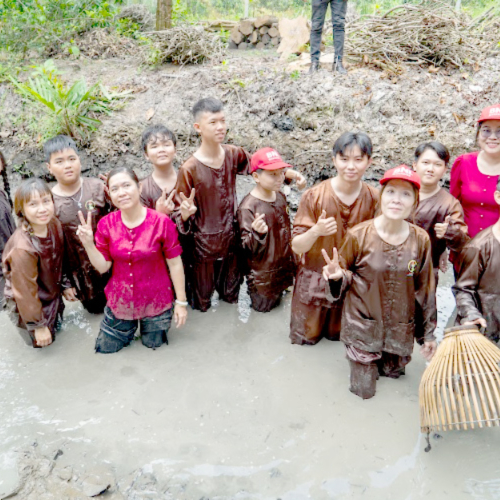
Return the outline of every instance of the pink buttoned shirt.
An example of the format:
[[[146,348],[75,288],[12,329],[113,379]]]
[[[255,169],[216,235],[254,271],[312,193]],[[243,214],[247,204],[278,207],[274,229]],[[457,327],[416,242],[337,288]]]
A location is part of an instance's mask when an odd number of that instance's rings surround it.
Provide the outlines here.
[[[167,266],[166,259],[173,259],[182,253],[175,224],[165,215],[147,208],[147,214],[143,223],[134,229],[128,229],[122,221],[120,210],[111,213],[100,220],[95,237],[96,246],[106,260],[112,262],[112,275],[105,289],[108,305],[117,318],[128,320],[157,316],[171,308],[174,300],[174,293]]]
[[[472,153],[461,155],[455,161],[450,174],[450,193],[459,200],[464,210],[464,220],[468,227],[468,233],[471,238],[475,236],[481,231],[495,224],[498,219],[500,214],[498,206],[494,199],[494,195],[499,177],[498,175],[486,175],[480,172],[477,165],[478,151]]]

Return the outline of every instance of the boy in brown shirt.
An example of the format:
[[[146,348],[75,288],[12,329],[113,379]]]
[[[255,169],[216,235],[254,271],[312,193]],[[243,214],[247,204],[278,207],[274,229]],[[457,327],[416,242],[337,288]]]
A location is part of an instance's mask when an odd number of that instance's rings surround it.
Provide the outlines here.
[[[429,235],[431,243],[433,267],[436,286],[438,282],[438,270],[446,271],[447,263],[447,248],[451,249],[453,261],[457,260],[457,256],[469,240],[462,207],[458,200],[439,184],[447,169],[450,157],[448,150],[444,145],[435,141],[421,144],[416,148],[413,168],[421,179],[421,186],[419,194],[419,203],[412,216],[410,221],[427,231]]]
[[[333,146],[333,162],[339,174],[335,177],[324,181],[305,192],[301,199],[294,223],[292,238],[292,248],[301,258],[292,301],[291,326],[290,339],[293,344],[316,344],[323,336],[331,340],[339,340],[342,306],[341,301],[332,303],[327,299],[322,279],[323,259],[321,249],[341,248],[347,230],[357,224],[374,217],[379,198],[378,190],[363,182],[362,178],[371,163],[372,145],[370,138],[366,134],[347,132],[339,137]]]
[[[216,98],[203,98],[193,106],[194,127],[201,137],[201,146],[180,168],[176,188],[176,206],[174,216],[181,238],[185,255],[186,277],[189,300],[192,307],[204,312],[210,308],[212,294],[216,289],[222,300],[231,303],[237,303],[242,276],[238,260],[240,246],[236,213],[236,174],[246,175],[249,171],[250,161],[249,154],[241,147],[223,144],[227,129],[225,116],[222,103]],[[290,178],[303,178],[297,172],[287,171],[285,175]]]
[[[141,203],[146,207],[168,215],[172,213],[175,207],[173,200],[175,193],[175,187],[177,180],[177,174],[173,167],[173,163],[176,153],[176,135],[166,127],[162,125],[153,125],[145,130],[142,136],[141,145],[146,159],[150,161],[153,167],[153,172],[148,176],[141,180]]]
[[[243,200],[238,209],[238,218],[242,245],[246,260],[247,283],[253,309],[259,312],[268,312],[279,305],[284,291],[293,284],[296,271],[296,262],[291,246],[291,226],[286,197],[279,191],[285,179],[285,170],[292,167],[285,163],[277,152],[271,148],[263,148],[253,155],[251,161],[251,172],[257,185]]]
[[[80,300],[84,308],[91,313],[98,314],[102,313],[106,304],[104,289],[108,279],[108,275],[102,275],[96,271],[90,262],[86,252],[76,234],[77,229],[80,224],[78,214],[79,210],[87,217],[88,212],[92,212],[92,220],[94,232],[101,218],[110,212],[111,206],[106,196],[103,182],[97,178],[81,177],[81,164],[76,145],[70,137],[60,135],[51,139],[44,144],[44,152],[49,172],[56,178],[57,183],[52,189],[56,216],[61,223],[66,244],[66,254],[69,280],[76,293],[70,300]]]

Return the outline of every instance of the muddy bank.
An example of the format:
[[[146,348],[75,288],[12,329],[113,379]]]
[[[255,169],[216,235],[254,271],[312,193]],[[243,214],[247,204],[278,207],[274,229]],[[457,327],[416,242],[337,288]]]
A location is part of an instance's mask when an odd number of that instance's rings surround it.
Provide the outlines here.
[[[139,149],[141,131],[149,124],[161,122],[172,128],[179,137],[177,164],[185,160],[197,146],[197,139],[191,126],[190,108],[201,96],[212,95],[221,98],[226,105],[229,126],[228,141],[242,146],[251,151],[266,146],[276,147],[286,159],[306,174],[311,185],[331,175],[330,151],[334,140],[341,132],[354,129],[369,132],[375,146],[374,165],[367,175],[367,180],[376,181],[385,169],[411,160],[414,146],[425,140],[438,139],[447,145],[455,157],[474,148],[474,125],[481,108],[497,101],[500,94],[500,57],[489,58],[476,70],[441,70],[437,73],[409,66],[403,75],[395,76],[367,68],[352,68],[346,77],[335,76],[325,69],[311,77],[297,70],[291,71],[293,62],[281,62],[274,52],[262,53],[253,51],[245,54],[230,52],[222,65],[184,66],[164,66],[155,70],[140,67],[134,58],[88,61],[57,61],[58,66],[66,72],[64,76],[69,82],[83,77],[90,83],[101,81],[110,87],[132,90],[132,97],[123,109],[103,119],[103,123],[82,155],[86,175],[93,175],[117,165],[129,165],[142,174],[150,170]],[[26,175],[46,175],[40,150],[27,130],[27,125],[32,118],[26,107],[5,83],[0,88],[1,115],[0,122],[0,148],[4,150],[17,180]]]
[[[416,351],[405,376],[398,380],[380,379],[375,398],[364,402],[347,391],[349,374],[342,344],[324,340],[314,347],[292,346],[288,339],[290,296],[278,309],[268,314],[249,312],[243,304],[238,307],[214,302],[214,309],[204,314],[191,312],[186,329],[170,332],[169,345],[152,352],[137,342],[115,355],[97,355],[92,351],[99,318],[84,313],[78,305],[69,305],[63,330],[52,347],[40,350],[26,348],[2,312],[0,316],[0,341],[2,345],[0,427],[0,493],[19,491],[13,498],[25,500],[83,499],[100,487],[109,489],[101,498],[118,499],[232,500],[237,499],[282,500],[367,498],[376,500],[409,498],[498,499],[500,495],[498,450],[500,437],[497,429],[444,433],[431,439],[433,451],[424,453],[425,443],[419,432],[418,386],[425,363]],[[445,322],[453,307],[447,286],[440,287],[441,324]]]

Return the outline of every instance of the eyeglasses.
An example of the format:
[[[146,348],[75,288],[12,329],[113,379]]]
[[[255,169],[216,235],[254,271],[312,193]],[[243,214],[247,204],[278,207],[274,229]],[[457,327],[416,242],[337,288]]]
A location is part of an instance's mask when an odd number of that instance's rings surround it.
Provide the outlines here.
[[[492,136],[492,135],[498,139],[500,139],[500,129],[498,129],[495,131],[493,131],[487,128],[482,128],[480,131],[480,135],[484,138],[486,139]]]

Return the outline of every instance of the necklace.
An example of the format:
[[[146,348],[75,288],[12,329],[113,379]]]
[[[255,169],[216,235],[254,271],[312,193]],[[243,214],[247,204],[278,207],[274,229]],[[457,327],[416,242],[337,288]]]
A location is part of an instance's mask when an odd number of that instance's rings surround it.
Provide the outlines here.
[[[78,208],[82,208],[81,199],[82,201],[83,191],[83,182],[81,182],[80,190],[80,195],[78,200],[77,200],[72,196],[69,197],[72,199],[76,204],[77,202]]]

